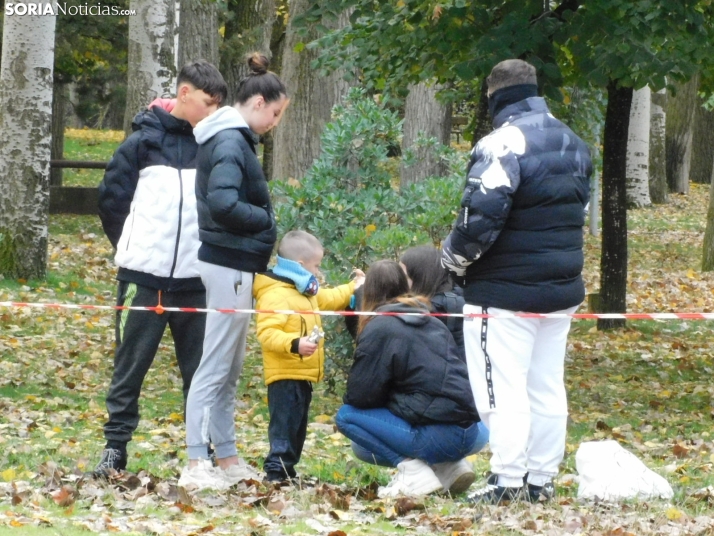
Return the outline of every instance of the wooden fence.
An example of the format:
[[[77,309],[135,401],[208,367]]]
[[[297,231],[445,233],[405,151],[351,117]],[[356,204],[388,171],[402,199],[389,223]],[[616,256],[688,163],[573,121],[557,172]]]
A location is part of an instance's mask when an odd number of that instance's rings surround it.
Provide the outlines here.
[[[50,214],[72,214],[93,215],[97,215],[98,199],[98,187],[76,187],[56,186],[50,185]],[[69,161],[71,160],[50,160],[50,168],[98,169],[105,169],[108,162]]]

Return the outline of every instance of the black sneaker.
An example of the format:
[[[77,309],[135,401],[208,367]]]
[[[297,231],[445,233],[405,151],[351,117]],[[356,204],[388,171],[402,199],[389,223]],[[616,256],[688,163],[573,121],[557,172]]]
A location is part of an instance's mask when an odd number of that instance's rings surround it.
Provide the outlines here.
[[[538,486],[528,483],[527,486],[527,492],[526,499],[532,503],[549,501],[554,499],[556,495],[556,490],[552,481],[548,481],[542,486]]]
[[[126,469],[127,461],[127,455],[125,450],[123,450],[112,448],[105,448],[102,453],[102,458],[95,468],[93,474],[98,477],[106,477],[111,476],[112,472],[120,472]]]
[[[476,504],[503,505],[507,505],[514,501],[520,500],[523,495],[523,487],[508,487],[500,486],[488,483],[483,487],[468,495],[469,502]]]

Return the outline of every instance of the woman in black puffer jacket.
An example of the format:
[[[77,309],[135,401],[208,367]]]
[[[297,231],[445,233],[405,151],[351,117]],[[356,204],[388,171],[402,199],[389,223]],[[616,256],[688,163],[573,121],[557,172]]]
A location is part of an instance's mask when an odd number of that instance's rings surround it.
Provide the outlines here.
[[[196,192],[200,246],[198,251],[199,271],[206,290],[207,308],[243,310],[252,308],[252,286],[254,273],[266,270],[276,239],[276,226],[267,183],[256,155],[257,137],[266,133],[277,124],[288,101],[285,87],[275,74],[267,70],[267,58],[255,53],[248,61],[252,71],[239,85],[236,105],[222,108],[199,123],[193,131],[199,146],[197,155]],[[244,360],[247,333],[251,318],[251,314],[208,314],[202,358],[194,377],[187,401],[186,416],[186,436],[189,464],[182,472],[179,485],[192,485],[201,488],[225,489],[243,479],[257,477],[255,471],[237,456],[234,414],[237,384]],[[209,459],[208,446],[213,443],[218,467],[214,468]]]
[[[482,448],[489,434],[480,424],[468,378],[467,369],[451,334],[445,325],[437,319],[423,314],[429,312],[428,298],[410,296],[406,275],[398,263],[391,261],[378,261],[368,269],[363,292],[363,310],[390,314],[361,317],[354,362],[348,378],[347,391],[336,419],[337,428],[353,441],[353,449],[359,458],[368,462],[397,467],[397,473],[388,486],[380,489],[380,496],[410,495],[417,496],[441,490],[457,493],[465,491],[474,479],[473,468],[463,457]]]

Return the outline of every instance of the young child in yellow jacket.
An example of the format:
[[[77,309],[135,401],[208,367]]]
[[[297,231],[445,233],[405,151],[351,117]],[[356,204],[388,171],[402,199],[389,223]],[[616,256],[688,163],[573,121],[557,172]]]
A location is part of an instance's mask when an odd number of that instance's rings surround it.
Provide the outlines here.
[[[263,466],[268,482],[281,482],[296,477],[295,466],[300,458],[306,435],[309,407],[312,396],[312,383],[322,380],[324,369],[324,353],[322,337],[310,336],[314,333],[321,333],[321,316],[316,314],[295,314],[259,313],[257,319],[257,335],[262,348],[265,381],[268,387],[268,400],[270,419],[268,432],[270,449]],[[357,277],[351,282],[332,289],[322,289],[319,284],[320,266],[324,252],[320,240],[306,232],[297,230],[288,232],[279,243],[277,265],[270,271],[256,275],[252,286],[257,310],[283,310],[306,311],[343,310],[348,306],[353,292],[364,282],[364,272],[356,270]]]

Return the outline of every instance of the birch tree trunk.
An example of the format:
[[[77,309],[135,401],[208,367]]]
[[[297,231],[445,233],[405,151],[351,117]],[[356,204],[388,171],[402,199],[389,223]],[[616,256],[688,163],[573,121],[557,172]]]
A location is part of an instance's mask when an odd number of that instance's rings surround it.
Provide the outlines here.
[[[627,262],[628,254],[627,243],[626,172],[628,126],[632,96],[632,88],[619,87],[613,80],[608,85],[608,96],[603,143],[602,195],[602,229],[600,299],[599,312],[622,313],[626,312]],[[598,319],[596,328],[603,330],[624,327],[625,321],[618,319]]]
[[[627,169],[626,173],[627,187],[627,206],[639,208],[651,205],[649,190],[649,156],[650,102],[650,88],[646,86],[633,92],[629,118],[627,150]]]
[[[249,73],[246,57],[249,53],[259,52],[271,59],[271,35],[277,12],[276,0],[227,0],[228,18],[225,24],[224,39],[221,45],[220,62],[220,69],[228,86],[228,104],[234,104],[239,82]],[[278,72],[280,68],[279,63],[271,60],[270,70]]]
[[[219,61],[218,48],[219,35],[218,26],[218,4],[213,0],[179,0],[180,6],[178,41],[177,64],[179,70],[188,63],[199,59],[203,59],[217,66]]]
[[[310,0],[293,0],[290,4],[290,16],[286,32],[286,38],[281,73],[281,77],[286,86],[291,102],[274,134],[274,177],[279,179],[303,177],[320,153],[320,136],[325,125],[330,120],[332,108],[347,91],[351,85],[343,80],[344,73],[338,70],[322,78],[309,65],[319,52],[306,48],[295,51],[299,43],[307,43],[316,37],[316,32],[311,29],[308,36],[300,35],[292,23],[295,17],[305,11],[310,4]],[[348,23],[348,16],[344,13],[336,23],[337,28]]]
[[[692,140],[692,150],[690,172],[690,180],[695,183],[704,184],[710,184],[712,176],[712,168],[714,164],[714,111],[708,110],[703,107],[704,99],[698,97],[694,116],[694,120]]]
[[[650,139],[649,184],[651,201],[656,204],[664,204],[668,202],[668,190],[666,166],[666,152],[665,148],[666,130],[666,109],[667,93],[665,88],[655,93],[651,93],[650,122]]]
[[[51,151],[51,114],[52,110],[54,47],[56,18],[52,16],[15,16],[6,14],[3,22],[2,57],[0,71],[0,182],[0,274],[12,278],[45,278],[46,272],[49,201],[49,163]]]
[[[670,192],[687,194],[689,190],[689,181],[694,113],[697,101],[698,76],[694,76],[689,82],[678,86],[676,95],[670,95],[667,100],[666,151],[667,179]]]
[[[439,87],[435,84],[422,83],[409,86],[409,93],[406,100],[403,132],[402,151],[413,149],[416,159],[415,164],[408,167],[402,164],[400,178],[400,184],[402,188],[431,176],[442,176],[446,170],[446,166],[434,153],[433,148],[427,146],[417,147],[415,143],[420,134],[429,138],[436,138],[439,143],[448,146],[450,142],[452,105],[438,102],[436,97]]]
[[[131,0],[130,9],[135,10],[136,15],[129,18],[128,62],[127,79],[127,95],[124,119],[124,129],[126,136],[131,132],[131,122],[136,113],[147,106],[154,98],[173,95],[175,74],[174,53],[174,32],[175,4],[174,0]]]

